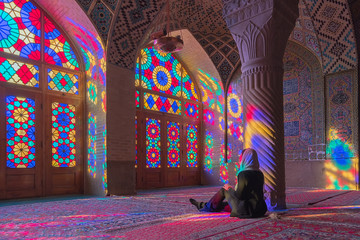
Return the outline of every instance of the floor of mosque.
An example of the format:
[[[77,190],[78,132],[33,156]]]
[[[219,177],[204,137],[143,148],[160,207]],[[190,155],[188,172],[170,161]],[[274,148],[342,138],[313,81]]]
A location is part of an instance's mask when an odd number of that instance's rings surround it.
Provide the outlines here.
[[[288,209],[276,212],[268,212],[265,217],[254,219],[241,219],[229,217],[229,213],[224,212],[216,213],[199,212],[189,203],[188,198],[194,198],[201,201],[206,201],[218,190],[219,186],[197,186],[169,189],[142,191],[133,196],[121,196],[99,197],[79,195],[19,200],[12,200],[0,201],[0,239],[129,239],[360,239],[360,191],[351,191],[298,188],[288,188],[286,192]]]

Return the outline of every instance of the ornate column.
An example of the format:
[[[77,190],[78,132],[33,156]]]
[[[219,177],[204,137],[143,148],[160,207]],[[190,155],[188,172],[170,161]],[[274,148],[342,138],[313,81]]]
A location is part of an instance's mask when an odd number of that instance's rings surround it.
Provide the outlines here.
[[[224,17],[236,43],[239,50],[242,65],[243,105],[245,128],[245,147],[252,147],[258,152],[261,169],[265,175],[267,204],[270,210],[286,209],[285,194],[284,130],[283,117],[283,64],[282,60],[288,38],[294,27],[298,14],[298,0],[224,0]]]

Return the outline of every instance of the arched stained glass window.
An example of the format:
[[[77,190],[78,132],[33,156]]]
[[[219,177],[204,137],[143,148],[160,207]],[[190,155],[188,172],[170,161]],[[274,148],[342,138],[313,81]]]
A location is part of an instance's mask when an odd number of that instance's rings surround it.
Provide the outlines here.
[[[79,85],[80,77],[78,59],[70,42],[67,38],[47,15],[44,11],[29,0],[0,0],[0,81],[24,86],[19,94],[6,94],[5,99],[6,103],[7,129],[8,157],[7,167],[12,168],[31,168],[36,166],[35,151],[36,142],[35,137],[35,118],[43,124],[42,118],[50,123],[49,131],[52,135],[52,145],[48,147],[52,152],[52,167],[75,167],[75,130],[75,105],[66,104],[61,100],[68,95],[58,95],[56,91],[77,95],[76,100],[80,100],[79,91]],[[34,96],[42,92],[49,95],[56,94],[59,99],[55,102],[49,101],[46,106],[39,98],[26,96]],[[35,111],[35,106],[45,105],[43,113]],[[85,62],[88,69],[93,62],[93,58],[89,57]],[[35,95],[30,95],[27,87],[37,88]],[[10,85],[4,84],[5,89]],[[96,94],[92,100],[96,101]],[[40,114],[46,115],[44,119]],[[36,131],[44,131],[40,129]]]
[[[135,102],[137,114],[136,124],[139,128],[139,132],[144,130],[145,137],[140,137],[139,145],[145,146],[146,151],[143,153],[136,148],[137,160],[136,168],[140,171],[138,179],[138,183],[148,186],[162,186],[189,185],[192,180],[195,185],[200,174],[199,155],[200,122],[202,119],[202,105],[200,99],[198,87],[188,73],[185,68],[176,58],[175,54],[160,52],[153,48],[146,48],[141,50],[140,54],[136,60],[135,71]],[[163,167],[162,174],[158,171]],[[149,174],[149,180],[147,180],[147,174]],[[183,177],[185,176],[192,175],[192,177]],[[164,177],[160,176],[164,173]]]

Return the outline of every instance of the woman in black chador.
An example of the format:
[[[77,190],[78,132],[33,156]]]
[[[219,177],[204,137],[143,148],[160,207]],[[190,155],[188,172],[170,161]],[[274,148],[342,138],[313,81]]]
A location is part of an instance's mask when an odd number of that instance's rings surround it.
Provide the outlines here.
[[[264,198],[263,190],[264,184],[264,176],[259,167],[258,157],[256,151],[253,149],[248,148],[243,150],[240,159],[240,168],[241,170],[237,176],[238,182],[234,190],[230,185],[226,184],[207,202],[198,202],[194,199],[189,199],[192,204],[196,206],[198,210],[202,211],[213,212],[226,211],[231,212],[230,217],[248,218],[261,217],[267,212],[267,207]],[[223,202],[225,198],[228,202]]]

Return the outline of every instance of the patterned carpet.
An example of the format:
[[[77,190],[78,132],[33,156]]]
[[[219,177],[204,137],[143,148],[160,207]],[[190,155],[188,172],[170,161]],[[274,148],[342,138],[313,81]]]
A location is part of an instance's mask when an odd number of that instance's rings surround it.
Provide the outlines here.
[[[95,197],[79,196],[56,198],[46,198],[22,201],[0,201],[0,239],[122,239],[256,239],[360,239],[360,191],[346,191],[320,190],[293,188],[287,190],[287,202],[289,206],[296,206],[281,212],[272,213],[263,218],[255,219],[246,219],[230,218],[228,213],[205,213],[199,212],[187,201],[191,197],[200,200],[208,200],[220,187],[194,187],[187,188],[141,192],[137,195],[132,197],[116,196],[100,198]]]

